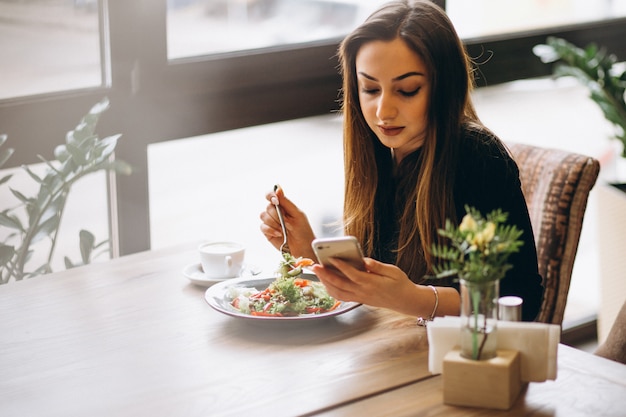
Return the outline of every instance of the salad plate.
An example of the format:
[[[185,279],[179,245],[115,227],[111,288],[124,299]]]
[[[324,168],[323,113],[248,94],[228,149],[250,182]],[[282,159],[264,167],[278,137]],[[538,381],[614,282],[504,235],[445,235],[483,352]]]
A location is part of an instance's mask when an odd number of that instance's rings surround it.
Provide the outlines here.
[[[209,288],[205,293],[205,299],[212,308],[221,313],[234,317],[255,320],[274,321],[311,320],[340,315],[358,307],[361,303],[351,302],[340,302],[339,306],[330,311],[314,314],[301,314],[297,316],[257,316],[245,313],[237,309],[231,305],[232,302],[242,290],[249,288],[253,288],[259,291],[266,289],[277,277],[252,278],[237,278],[231,279],[217,283]],[[306,273],[302,277],[311,281],[320,281],[314,274]]]

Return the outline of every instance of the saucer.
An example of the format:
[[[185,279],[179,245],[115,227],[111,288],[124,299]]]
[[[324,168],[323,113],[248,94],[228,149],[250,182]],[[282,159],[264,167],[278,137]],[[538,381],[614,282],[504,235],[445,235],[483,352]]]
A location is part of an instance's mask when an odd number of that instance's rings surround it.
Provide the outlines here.
[[[200,286],[209,287],[216,283],[236,278],[251,277],[259,274],[261,271],[258,267],[251,265],[244,265],[239,276],[226,278],[211,278],[206,276],[203,271],[200,263],[194,263],[186,266],[183,270],[183,275],[193,283]]]

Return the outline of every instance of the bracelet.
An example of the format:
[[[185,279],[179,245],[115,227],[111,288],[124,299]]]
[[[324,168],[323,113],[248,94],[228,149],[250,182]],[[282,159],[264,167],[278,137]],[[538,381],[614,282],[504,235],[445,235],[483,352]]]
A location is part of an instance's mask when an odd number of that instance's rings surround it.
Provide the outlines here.
[[[437,290],[434,286],[430,285],[428,287],[432,289],[434,293],[435,297],[435,302],[433,310],[431,314],[428,318],[424,319],[423,317],[418,317],[417,320],[417,325],[419,326],[426,327],[428,322],[433,320],[435,316],[438,307],[439,299],[438,292]]]

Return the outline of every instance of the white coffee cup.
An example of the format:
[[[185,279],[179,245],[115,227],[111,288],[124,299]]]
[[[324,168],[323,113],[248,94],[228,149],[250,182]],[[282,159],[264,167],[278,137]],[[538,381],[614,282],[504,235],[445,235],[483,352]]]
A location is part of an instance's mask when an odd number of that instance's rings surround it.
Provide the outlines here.
[[[244,263],[245,247],[241,244],[234,242],[220,241],[218,242],[210,242],[201,244],[198,248],[203,271],[207,277],[215,279],[222,279],[231,278],[239,276],[243,268]]]

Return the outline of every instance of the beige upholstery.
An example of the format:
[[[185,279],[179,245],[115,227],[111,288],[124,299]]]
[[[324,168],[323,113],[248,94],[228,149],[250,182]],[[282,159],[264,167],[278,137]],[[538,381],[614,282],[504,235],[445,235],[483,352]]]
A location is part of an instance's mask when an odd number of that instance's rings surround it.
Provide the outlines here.
[[[596,181],[600,170],[599,162],[594,158],[561,150],[550,149],[527,145],[509,143],[508,146],[519,167],[522,186],[529,211],[537,248],[539,272],[543,279],[545,290],[543,302],[537,321],[547,323],[562,324],[570,283],[572,270],[576,254],[589,193]]]
[[[626,302],[624,302],[616,318],[604,343],[601,344],[594,353],[599,356],[601,356],[621,363],[626,364]]]

